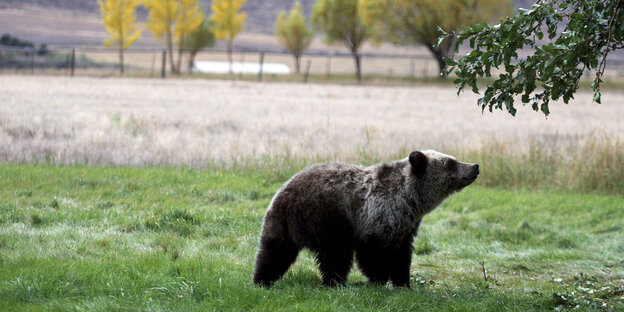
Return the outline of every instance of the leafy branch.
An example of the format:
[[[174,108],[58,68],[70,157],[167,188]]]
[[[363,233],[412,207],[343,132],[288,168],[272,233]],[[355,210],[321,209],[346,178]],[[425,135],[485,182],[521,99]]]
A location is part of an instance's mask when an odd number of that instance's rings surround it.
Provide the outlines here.
[[[448,38],[456,38],[458,43],[455,49],[457,53],[461,45],[467,42],[471,51],[459,59],[445,58],[448,74],[455,73],[458,93],[468,86],[475,93],[479,93],[478,78],[485,77],[493,77],[493,70],[497,77],[486,89],[478,104],[482,110],[505,109],[513,116],[517,111],[515,106],[516,96],[521,96],[521,102],[525,105],[530,103],[533,110],[549,115],[549,102],[562,99],[567,105],[578,89],[578,83],[586,70],[595,71],[595,77],[591,85],[594,92],[593,101],[601,103],[600,85],[606,68],[606,59],[609,52],[624,47],[624,16],[620,0],[587,0],[583,1],[565,0],[554,1],[539,1],[533,5],[531,9],[520,9],[517,15],[493,26],[486,23],[476,25],[458,33],[447,33],[442,30],[443,36],[439,38],[438,44]],[[518,55],[526,47],[533,52],[526,55]]]

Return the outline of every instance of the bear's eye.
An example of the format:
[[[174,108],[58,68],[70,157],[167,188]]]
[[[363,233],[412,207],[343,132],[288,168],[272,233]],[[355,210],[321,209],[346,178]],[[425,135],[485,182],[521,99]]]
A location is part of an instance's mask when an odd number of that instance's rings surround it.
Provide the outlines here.
[[[446,166],[449,171],[454,171],[456,170],[458,165],[456,160],[450,159],[446,162]]]

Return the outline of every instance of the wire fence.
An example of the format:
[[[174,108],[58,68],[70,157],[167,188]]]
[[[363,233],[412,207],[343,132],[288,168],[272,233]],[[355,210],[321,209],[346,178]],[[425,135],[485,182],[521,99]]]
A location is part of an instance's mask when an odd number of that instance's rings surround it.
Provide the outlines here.
[[[119,56],[117,50],[111,49],[86,47],[66,48],[54,48],[45,50],[0,46],[0,72],[16,72],[38,74],[95,75],[117,75],[119,71]],[[255,77],[259,80],[268,77],[275,78],[282,75],[265,70],[269,64],[278,64],[288,68],[290,75],[283,75],[292,78],[293,74],[305,80],[310,76],[319,79],[332,79],[337,78],[354,79],[355,65],[353,54],[337,52],[310,52],[302,54],[300,62],[301,73],[295,73],[295,60],[292,54],[280,51],[246,49],[233,51],[232,58],[234,63],[247,65],[252,64],[259,65],[257,72],[251,73],[234,72],[234,75]],[[436,77],[439,71],[437,62],[430,55],[360,53],[362,75],[366,77],[401,79],[410,79]],[[124,73],[129,76],[166,77],[170,75],[170,61],[166,51],[158,49],[133,49],[124,51]],[[199,52],[195,58],[195,64],[203,62],[228,62],[227,52],[223,50],[211,49]],[[188,53],[183,53],[181,70],[183,74],[201,75],[194,66],[190,66]],[[178,53],[174,53],[174,59],[177,64]]]
[[[203,62],[228,62],[227,52],[223,50],[210,49],[199,52],[195,58],[195,63],[189,65],[189,54],[184,52],[180,61],[182,75],[231,76],[262,81],[264,79],[279,80],[282,76],[284,80],[301,79],[306,82],[310,76],[315,80],[333,80],[337,79],[350,80],[355,79],[355,62],[352,54],[340,52],[306,52],[301,57],[301,73],[295,73],[295,64],[293,55],[283,51],[245,49],[233,51],[232,58],[234,63],[246,65],[255,64],[256,72],[236,72],[223,74],[213,73],[199,73],[194,65]],[[18,47],[0,46],[0,72],[13,72],[37,74],[52,74],[94,76],[112,76],[119,75],[119,58],[118,51],[113,49],[90,47],[59,47],[48,49],[39,49]],[[431,55],[408,54],[360,53],[362,74],[364,78],[413,81],[438,77],[439,73],[439,65]],[[124,67],[125,75],[147,77],[170,77],[170,61],[166,51],[159,49],[132,49],[124,51]],[[609,57],[605,78],[620,79],[624,78],[624,58]],[[268,64],[280,64],[290,69],[290,74],[282,75],[265,71]],[[174,52],[175,63],[179,56]]]

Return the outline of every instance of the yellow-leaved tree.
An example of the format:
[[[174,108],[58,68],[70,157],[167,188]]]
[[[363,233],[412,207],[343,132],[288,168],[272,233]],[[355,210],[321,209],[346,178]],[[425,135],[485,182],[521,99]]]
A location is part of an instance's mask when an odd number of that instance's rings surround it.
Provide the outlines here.
[[[383,40],[400,45],[409,45],[422,44],[429,49],[438,63],[440,72],[440,77],[444,77],[444,58],[453,55],[456,40],[453,36],[437,45],[437,39],[442,35],[439,31],[438,26],[449,33],[458,32],[469,26],[484,22],[491,22],[513,13],[514,8],[512,0],[359,0],[359,10],[362,14],[362,19],[366,25],[373,28],[374,37],[378,40]]]
[[[204,14],[199,8],[197,0],[144,0],[144,5],[149,11],[148,18],[146,26],[157,39],[166,43],[170,66],[173,73],[180,73],[181,62],[181,58],[184,47],[184,37],[193,32],[200,26],[204,18]],[[174,61],[174,45],[177,45],[179,54],[178,61]]]
[[[169,59],[170,66],[173,73],[177,73],[176,67],[174,61],[173,51],[174,39],[173,27],[176,18],[178,7],[177,0],[145,0],[144,5],[149,11],[146,27],[148,28],[155,38],[164,42],[165,42]]]
[[[277,19],[275,27],[275,32],[278,40],[282,46],[293,54],[295,58],[296,73],[300,73],[300,59],[302,54],[310,45],[314,36],[314,30],[308,27],[303,12],[301,2],[296,2],[288,17],[285,11],[281,11]]]
[[[199,6],[197,0],[179,0],[179,7],[178,14],[174,28],[175,40],[178,46],[178,61],[176,66],[179,72],[181,70],[182,62],[182,56],[184,51],[187,47],[185,42],[185,38],[197,30],[203,23],[205,15]]]
[[[142,32],[136,23],[136,8],[140,5],[139,0],[101,0],[99,4],[102,16],[102,21],[110,37],[110,38],[104,41],[104,46],[117,48],[119,52],[120,73],[124,74],[124,50],[128,49],[134,42],[140,38]]]
[[[229,72],[233,73],[232,62],[232,50],[233,40],[243,29],[243,25],[248,14],[238,12],[246,1],[247,0],[213,0],[211,7],[213,14],[210,18],[210,22],[212,23],[214,36],[219,40],[226,40],[229,66]]]

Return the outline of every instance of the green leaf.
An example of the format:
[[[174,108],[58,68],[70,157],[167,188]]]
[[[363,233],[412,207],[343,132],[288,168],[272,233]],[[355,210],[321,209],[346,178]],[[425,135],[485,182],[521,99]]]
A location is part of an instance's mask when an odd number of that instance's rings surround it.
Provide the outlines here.
[[[545,103],[542,103],[541,107],[541,111],[543,112],[545,116],[548,116],[550,112],[548,106],[548,102],[543,102]]]
[[[446,35],[447,34],[443,35],[437,38],[436,43],[435,41],[434,47],[436,47],[440,46],[440,44],[446,39]],[[442,28],[437,27],[440,29]]]
[[[528,9],[520,8],[518,9],[519,13],[519,14],[524,15],[529,15],[535,11]]]
[[[601,104],[601,93],[599,92],[595,92],[593,97],[593,101],[599,104]]]
[[[593,91],[597,91],[601,82],[603,82],[598,75],[592,82],[591,87]]]
[[[476,82],[472,84],[471,83],[472,91],[473,93],[478,94],[479,94],[479,90],[477,84],[476,86]]]
[[[456,66],[457,64],[457,62],[451,57],[446,57],[445,56],[444,61],[447,66]]]
[[[444,37],[449,34],[443,29],[439,26],[437,26],[437,31],[442,34],[442,37]]]

